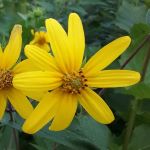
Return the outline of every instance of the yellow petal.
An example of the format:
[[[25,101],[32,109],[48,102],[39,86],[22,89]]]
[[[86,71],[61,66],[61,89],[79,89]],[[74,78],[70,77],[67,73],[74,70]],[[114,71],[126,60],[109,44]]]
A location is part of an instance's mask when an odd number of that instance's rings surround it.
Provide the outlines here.
[[[36,39],[33,39],[32,42],[31,40],[29,44],[33,45],[37,42]]]
[[[75,116],[75,114],[77,107],[77,99],[76,95],[69,94],[65,93],[67,94],[64,93],[62,97],[60,103],[59,101],[60,105],[58,108],[58,111],[56,113],[56,115],[55,115],[51,125],[49,129],[54,131],[58,131],[63,130],[69,126],[72,121],[74,116]]]
[[[22,118],[26,119],[28,116],[29,118],[29,116],[33,110],[33,108],[31,104],[25,95],[20,91],[14,88],[12,88],[8,90],[7,93],[8,98],[10,102],[15,109]]]
[[[32,64],[32,61],[28,59],[27,59],[25,60],[24,60],[15,66],[13,69],[14,74],[19,74],[20,73],[32,71],[36,71],[39,70],[34,64],[33,62]],[[35,93],[32,91],[24,91],[23,93],[27,96],[35,100],[40,101],[40,100],[44,94],[44,92],[38,92],[38,95],[36,91]]]
[[[50,19],[52,18],[46,20],[46,22],[47,33],[48,33],[50,43],[53,53],[60,68],[64,73],[69,72],[71,71],[73,66],[72,63],[72,59],[74,56],[72,55],[72,51],[73,50],[69,49],[68,41],[67,37],[68,38],[66,33],[60,24],[54,19]]]
[[[13,69],[13,72],[16,74],[30,71],[38,71],[39,70],[34,64],[33,62],[32,64],[32,61],[28,59],[24,60],[16,65]]]
[[[46,94],[41,101],[37,106],[33,112],[30,116],[25,122],[22,128],[24,132],[29,133],[27,134],[32,134],[36,132],[46,125],[54,116],[57,110],[57,106],[59,105],[59,101],[60,101],[62,94],[58,91],[60,90],[55,90],[50,93]]]
[[[69,38],[70,49],[72,49],[73,55],[74,57],[71,58],[74,60],[72,60],[74,64],[74,68],[73,69],[78,71],[80,69],[82,62],[85,46],[85,39],[84,32],[83,28],[82,23],[79,16],[75,13],[71,13],[69,17],[68,32],[68,40]]]
[[[119,56],[126,50],[129,45],[131,41],[130,37],[128,36],[123,36],[125,37],[121,37],[113,41],[112,42],[105,46],[101,49],[88,61],[84,67],[84,69],[83,69],[86,76],[91,76],[97,73],[101,70],[108,66],[110,64]]]
[[[114,116],[112,112],[108,106],[101,97],[96,94],[95,92],[88,88],[87,88],[81,92],[81,95],[79,95],[79,101],[80,103],[84,108],[94,119],[100,123],[107,124],[111,123],[114,120]]]
[[[50,43],[49,37],[47,31],[44,36],[45,36],[45,39],[47,43]]]
[[[33,33],[34,38],[32,39],[34,40],[30,41],[30,44],[34,44],[38,42],[40,38],[40,32],[35,32],[37,33]]]
[[[26,55],[32,62],[33,63],[39,68],[42,70],[59,70],[54,59],[50,54],[45,51],[44,51],[38,47],[33,45],[27,45],[25,48],[25,53]]]
[[[103,70],[105,71],[101,71],[97,76],[90,77],[86,79],[88,80],[87,82],[88,86],[93,87],[105,88],[114,87],[123,87],[132,85],[137,83],[138,81],[139,83],[140,78],[140,74],[138,72],[127,70]]]
[[[34,39],[29,43],[32,45],[34,45],[39,47],[44,50],[48,52],[50,51],[50,47],[48,43],[49,42],[48,37],[46,32],[42,31],[38,32],[34,33],[36,34],[32,34],[34,35]]]
[[[61,78],[59,73],[55,72],[41,71],[35,71],[33,72],[27,72],[18,74],[14,76],[13,81],[13,86],[17,89],[21,90],[25,92],[27,91],[34,92],[41,92],[51,90],[56,88],[62,84]]]
[[[45,38],[45,33],[47,32],[43,31],[39,31],[39,37],[41,38]]]
[[[41,38],[40,32],[36,32],[32,35],[34,35],[34,37],[32,41],[30,41],[30,44],[34,44],[38,42]]]
[[[10,69],[17,61],[20,55],[22,42],[22,26],[20,25],[15,25],[11,33],[9,41],[4,51],[3,66],[3,68],[8,69]]]
[[[1,90],[0,92],[0,120],[1,120],[4,114],[6,107],[7,103],[7,99],[6,98],[2,92]]]

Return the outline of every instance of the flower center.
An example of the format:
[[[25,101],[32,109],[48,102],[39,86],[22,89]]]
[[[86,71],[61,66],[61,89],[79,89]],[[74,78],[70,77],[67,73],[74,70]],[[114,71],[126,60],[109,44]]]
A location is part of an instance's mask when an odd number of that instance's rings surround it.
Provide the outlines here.
[[[45,43],[46,43],[46,41],[44,37],[40,37],[38,41],[39,44],[42,45]]]
[[[87,80],[83,74],[83,72],[81,71],[77,72],[75,72],[71,74],[68,74],[64,75],[63,80],[62,89],[65,93],[66,92],[73,94],[79,94],[81,90],[85,88],[86,86],[87,88],[86,80],[87,82]]]
[[[12,86],[13,75],[11,71],[7,70],[0,70],[0,90],[3,89],[8,88]]]

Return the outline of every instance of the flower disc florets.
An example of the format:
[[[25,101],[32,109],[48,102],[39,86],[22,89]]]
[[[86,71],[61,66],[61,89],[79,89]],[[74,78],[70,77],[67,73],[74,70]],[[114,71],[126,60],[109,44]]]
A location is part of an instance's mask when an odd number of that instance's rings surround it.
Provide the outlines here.
[[[68,74],[64,75],[63,80],[62,89],[65,93],[66,92],[73,94],[79,94],[81,90],[85,88],[87,86],[86,82],[87,80],[83,74],[83,72],[81,71],[77,72],[75,72],[71,74]]]
[[[46,43],[46,41],[45,37],[43,37],[39,38],[40,39],[36,42],[41,45],[45,43]]]
[[[7,70],[0,70],[0,90],[3,89],[8,88],[12,86],[13,75],[11,71]]]

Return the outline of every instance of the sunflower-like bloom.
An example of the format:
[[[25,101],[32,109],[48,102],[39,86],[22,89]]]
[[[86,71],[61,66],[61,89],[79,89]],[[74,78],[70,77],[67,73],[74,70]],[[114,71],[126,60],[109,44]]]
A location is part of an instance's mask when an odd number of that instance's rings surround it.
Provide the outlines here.
[[[9,41],[6,47],[3,52],[1,46],[0,49],[0,118],[1,120],[3,116],[7,105],[7,100],[8,100],[22,118],[27,118],[33,110],[33,108],[26,96],[23,92],[17,89],[13,86],[13,79],[16,75],[21,73],[23,72],[30,71],[33,69],[30,61],[29,60],[25,60],[15,66],[14,66],[16,63],[20,55],[22,42],[22,29],[21,25],[15,25],[11,33]]]
[[[26,45],[25,52],[28,58],[38,66],[45,71],[41,72],[33,72],[23,73],[15,77],[13,81],[16,88],[24,90],[37,91],[47,90],[51,91],[46,94],[32,113],[29,117],[25,122],[23,126],[23,131],[27,133],[32,134],[39,130],[50,121],[53,120],[49,129],[56,131],[62,130],[68,127],[72,121],[75,115],[78,103],[80,103],[84,108],[94,119],[100,123],[107,124],[111,123],[114,119],[114,115],[108,106],[103,99],[92,90],[92,88],[102,88],[123,87],[135,84],[140,80],[140,75],[138,72],[127,70],[102,70],[105,68],[117,58],[129,45],[131,41],[130,37],[126,36],[118,38],[101,49],[82,67],[82,63],[85,45],[85,40],[84,33],[81,20],[77,14],[73,13],[69,15],[68,35],[64,30],[60,24],[54,19],[51,18],[46,20],[46,26],[51,44],[53,56],[46,52],[35,46],[30,45]]]
[[[42,31],[38,31],[38,32],[33,33],[34,37],[32,41],[31,40],[30,44],[35,45],[48,52],[50,51],[49,40],[48,39],[47,32]]]

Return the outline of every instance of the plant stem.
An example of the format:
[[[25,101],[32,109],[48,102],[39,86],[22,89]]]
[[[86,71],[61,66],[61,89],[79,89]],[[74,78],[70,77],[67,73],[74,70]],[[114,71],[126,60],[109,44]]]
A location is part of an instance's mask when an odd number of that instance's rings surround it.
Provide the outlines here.
[[[123,146],[122,150],[128,150],[128,146],[129,142],[132,132],[134,125],[136,114],[136,112],[138,104],[138,100],[136,99],[135,99],[132,104],[132,106],[131,111],[129,115],[129,119],[126,130],[124,140]],[[120,69],[124,69],[128,63],[132,60],[145,44],[147,42],[150,40],[150,33],[149,36],[148,34],[140,44],[129,57],[121,66]],[[143,68],[141,75],[142,77],[141,76],[141,81],[144,81],[145,76],[147,69],[150,59],[150,49],[149,47],[148,53],[144,61]],[[100,89],[102,90],[98,93],[101,95],[104,94],[104,93],[106,89]]]
[[[125,62],[121,65],[120,69],[124,69],[127,65],[134,57],[135,55],[136,57],[136,55],[141,49],[145,44],[146,42],[150,40],[150,33],[149,36],[148,34],[140,44],[129,57],[126,61],[125,59]],[[102,95],[103,95],[106,89],[104,89],[104,88],[100,90],[99,94]],[[150,54],[149,52],[149,56],[150,58]],[[142,72],[144,73],[144,71]],[[149,61],[149,60],[148,59],[148,61]],[[146,68],[147,68],[147,67],[146,66]],[[146,73],[146,70],[145,71]],[[144,75],[144,76],[145,76],[146,75]]]
[[[56,150],[57,148],[57,142],[56,144],[54,141],[52,150]]]
[[[123,150],[128,150],[128,146],[129,142],[132,132],[134,125],[136,114],[136,113],[138,106],[138,101],[139,100],[135,99],[132,104],[131,111],[131,112],[129,116],[129,120],[127,125],[125,137],[124,139]],[[142,71],[141,76],[141,81],[145,81],[144,80],[146,73],[150,58],[150,48],[149,46],[148,53],[145,58]],[[150,38],[148,35],[147,37],[149,38],[146,38],[147,40],[143,43],[148,42],[146,41],[150,39]],[[129,58],[128,60],[130,60]]]
[[[20,150],[19,141],[17,134],[16,129],[12,128],[13,132],[14,139],[16,147],[16,150]],[[11,104],[10,103],[8,104],[9,112],[8,110],[10,117],[10,121],[13,122],[14,122],[13,111]]]
[[[140,44],[129,57],[126,61],[122,64],[120,69],[121,69],[125,68],[127,64],[131,61],[134,56],[138,53],[148,40],[150,40],[150,35],[147,35],[144,39]]]
[[[150,46],[148,52],[148,53],[144,61],[143,68],[141,75],[141,81],[144,81],[147,69],[149,64],[150,58]]]
[[[138,103],[138,100],[136,99],[135,98],[132,104],[131,111],[129,115],[129,119],[126,130],[125,135],[123,146],[122,150],[128,150],[128,146],[129,142],[132,132],[135,120]]]

